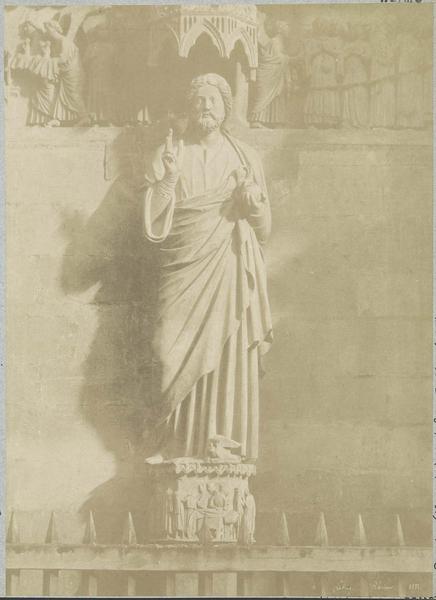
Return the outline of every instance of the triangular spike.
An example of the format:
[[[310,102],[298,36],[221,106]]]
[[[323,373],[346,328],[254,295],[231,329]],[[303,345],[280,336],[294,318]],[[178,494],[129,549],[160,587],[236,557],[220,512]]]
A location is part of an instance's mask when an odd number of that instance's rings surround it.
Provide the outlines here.
[[[56,521],[55,514],[56,513],[52,512],[50,518],[46,536],[45,543],[57,543],[58,541],[58,537]]]
[[[281,546],[290,546],[290,540],[286,515],[283,511],[280,517],[279,525],[278,538],[278,544]]]
[[[399,546],[405,546],[405,541],[404,534],[401,522],[400,517],[397,513],[396,516],[396,541]]]
[[[6,539],[6,543],[15,544],[20,543],[20,536],[16,516],[14,512],[12,512],[9,522]]]
[[[315,539],[315,545],[324,546],[328,546],[328,535],[326,526],[325,517],[323,512],[321,512],[317,527]]]
[[[97,542],[96,530],[95,525],[93,513],[94,512],[90,511],[89,514],[85,532],[84,541],[85,544],[96,544]]]
[[[353,545],[358,546],[368,546],[367,538],[362,518],[361,514],[359,514],[357,520],[353,538]]]
[[[122,537],[122,543],[125,545],[137,545],[137,538],[132,516],[131,512],[129,512],[124,526]]]

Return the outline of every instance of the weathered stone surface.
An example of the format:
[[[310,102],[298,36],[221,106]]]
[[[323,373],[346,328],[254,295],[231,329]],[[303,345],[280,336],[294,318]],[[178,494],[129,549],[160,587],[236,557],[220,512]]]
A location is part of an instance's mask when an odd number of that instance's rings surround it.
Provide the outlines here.
[[[148,540],[153,541],[187,541],[204,543],[227,542],[253,543],[255,526],[255,500],[249,489],[249,478],[255,474],[255,465],[245,463],[226,463],[187,459],[167,462],[155,465],[146,465],[145,474],[150,482],[150,497],[148,503]]]
[[[260,510],[314,511],[314,520],[288,521],[293,543],[308,537],[319,511],[343,516],[353,505],[364,514],[375,507],[400,514],[408,543],[431,543],[431,532],[425,524],[431,502],[429,422],[431,418],[431,379],[426,374],[431,363],[431,331],[432,215],[431,136],[423,132],[277,131],[248,130],[241,135],[261,152],[271,193],[273,226],[271,242],[266,252],[273,316],[277,331],[262,383],[261,430],[262,451],[252,489]],[[105,147],[128,134],[117,128],[90,130],[29,128],[7,133],[8,320],[15,334],[9,340],[8,405],[8,504],[19,511],[48,510],[36,539],[43,539],[50,510],[75,510],[87,500],[97,512],[116,506],[123,518],[142,503],[132,491],[138,482],[125,474],[125,465],[135,447],[147,390],[148,335],[147,307],[152,303],[153,254],[141,237],[141,207],[126,179],[104,180]],[[98,530],[120,536],[110,519],[102,521]],[[45,466],[45,474],[35,473],[28,458]],[[367,535],[385,544],[377,526]],[[352,171],[353,189],[347,187]],[[324,150],[331,149],[329,164]]]

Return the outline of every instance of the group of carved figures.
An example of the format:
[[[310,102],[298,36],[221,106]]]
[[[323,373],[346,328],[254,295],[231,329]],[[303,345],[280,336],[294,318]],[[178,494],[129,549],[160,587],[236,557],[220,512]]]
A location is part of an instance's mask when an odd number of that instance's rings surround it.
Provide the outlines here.
[[[249,117],[252,127],[285,127],[298,120],[307,127],[327,128],[332,127],[357,128],[424,128],[426,108],[431,113],[431,90],[431,56],[425,52],[425,44],[416,32],[398,32],[395,37],[380,29],[374,32],[364,25],[332,26],[326,21],[319,19],[313,23],[311,34],[301,43],[301,49],[293,57],[286,53],[286,42],[289,35],[288,23],[279,21],[270,26],[270,35],[259,36],[259,65]]]
[[[298,50],[291,54],[288,50],[290,38],[289,22],[268,18],[258,10],[258,65],[256,79],[250,89],[247,118],[252,127],[270,127],[421,128],[425,126],[426,114],[431,112],[432,85],[431,78],[431,39],[415,30],[397,30],[395,34],[380,27],[374,31],[366,24],[334,24],[319,17],[297,44]],[[135,42],[118,33],[109,12],[100,12],[96,17],[88,14],[74,26],[62,27],[59,20],[53,19],[37,24],[27,19],[20,27],[20,43],[14,53],[7,53],[5,75],[13,80],[23,75],[28,89],[29,105],[27,124],[32,125],[118,125],[151,122],[148,97],[154,90],[153,70],[146,70],[146,56],[139,58],[145,50],[135,47]],[[82,35],[82,43],[78,44],[78,33]],[[92,23],[84,34],[86,22]]]
[[[62,25],[60,19],[52,18],[44,22],[26,20],[19,28],[21,41],[14,52],[5,52],[5,72],[8,83],[15,82],[29,99],[27,124],[44,126],[77,125],[121,125],[131,122],[149,122],[147,106],[141,105],[138,109],[138,85],[134,78],[143,79],[143,74],[130,59],[135,52],[125,33],[118,32],[107,11],[89,9],[78,14],[79,18],[68,26]],[[89,20],[92,26],[85,30],[85,25]],[[76,41],[81,38],[81,45]]]
[[[63,123],[76,123],[87,119],[87,110],[84,102],[83,93],[84,84],[82,67],[78,49],[74,42],[64,35],[61,27],[58,22],[52,20],[44,24],[44,36],[38,42],[39,52],[33,53],[35,42],[35,34],[40,33],[35,26],[26,22],[25,31],[27,35],[8,65],[10,71],[23,71],[28,73],[32,80],[31,85],[32,89],[29,99],[29,105],[28,124],[37,125],[57,125]]]
[[[167,488],[164,500],[160,505],[163,509],[163,517],[162,521],[164,536],[168,539],[208,542],[239,542],[243,544],[249,544],[254,543],[255,517],[256,510],[254,497],[247,488],[242,490],[237,486],[231,491],[223,484],[209,483],[199,483],[198,489],[182,496],[181,492]]]

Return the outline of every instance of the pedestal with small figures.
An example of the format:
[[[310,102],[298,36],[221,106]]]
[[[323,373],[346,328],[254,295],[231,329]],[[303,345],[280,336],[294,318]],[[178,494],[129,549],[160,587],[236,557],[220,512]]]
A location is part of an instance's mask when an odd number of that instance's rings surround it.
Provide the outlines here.
[[[146,465],[146,475],[152,487],[149,503],[148,537],[150,542],[236,543],[249,544],[254,543],[255,517],[255,500],[249,489],[249,480],[255,473],[255,465],[250,463],[236,462],[221,462],[205,459],[184,458],[166,461],[159,464]]]

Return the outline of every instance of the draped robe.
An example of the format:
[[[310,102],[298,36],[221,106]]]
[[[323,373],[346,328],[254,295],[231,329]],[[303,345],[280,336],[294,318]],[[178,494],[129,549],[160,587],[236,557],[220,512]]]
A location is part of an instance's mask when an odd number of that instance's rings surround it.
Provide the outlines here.
[[[385,40],[375,42],[371,45],[372,57],[370,72],[370,110],[369,123],[370,127],[383,128],[391,128],[395,126],[396,114],[395,116],[396,97],[395,74],[395,69],[396,71],[394,50]]]
[[[348,53],[344,61],[344,75],[343,82],[344,88],[342,106],[342,121],[344,125],[359,128],[363,128],[368,126],[369,109],[369,100],[368,77],[367,69],[364,61],[366,47],[362,44],[355,43],[348,48]]]
[[[73,121],[80,117],[83,117],[86,113],[83,97],[84,85],[84,75],[79,54],[79,50],[73,41],[69,40],[64,36],[62,40],[62,47],[59,58],[57,57],[59,73],[59,81],[57,89],[57,95],[53,112],[53,118],[63,122]]]
[[[309,89],[306,99],[304,109],[304,118],[306,126],[327,127],[334,127],[339,123],[341,114],[340,107],[340,99],[338,85],[338,62],[335,54],[322,49],[312,59],[308,69],[310,78]]]
[[[289,59],[284,52],[281,36],[276,36],[264,44],[259,44],[259,65],[257,72],[254,94],[255,98],[249,117],[249,121],[271,124],[283,124],[289,122],[287,87],[290,80]]]
[[[27,119],[27,125],[44,125],[50,120],[53,108],[53,104],[56,88],[55,83],[58,73],[57,59],[50,58],[50,50],[46,46],[44,50],[44,54],[32,55],[20,52],[15,55],[11,62],[11,69],[24,70],[30,72],[34,76],[29,101],[29,113]]]
[[[257,154],[247,146],[225,134],[209,157],[205,157],[201,145],[187,143],[178,158],[181,175],[160,217],[160,226],[152,216],[152,206],[164,173],[160,147],[149,166],[147,175],[150,185],[145,195],[144,214],[145,235],[150,240],[160,244],[160,271],[157,320],[153,348],[160,372],[159,404],[162,418],[159,423],[164,457],[189,456],[204,456],[207,440],[218,433],[241,443],[241,454],[248,459],[256,459],[258,449],[258,415],[260,358],[268,350],[272,337],[271,318],[267,294],[265,265],[261,247],[270,232],[270,209],[262,166]],[[250,167],[263,195],[262,211],[241,219],[238,212],[235,171],[243,165]]]
[[[414,36],[407,34],[403,36],[397,65],[398,75],[396,95],[396,118],[396,125],[403,128],[422,128],[424,125],[424,80],[423,57],[424,53],[419,40]]]

